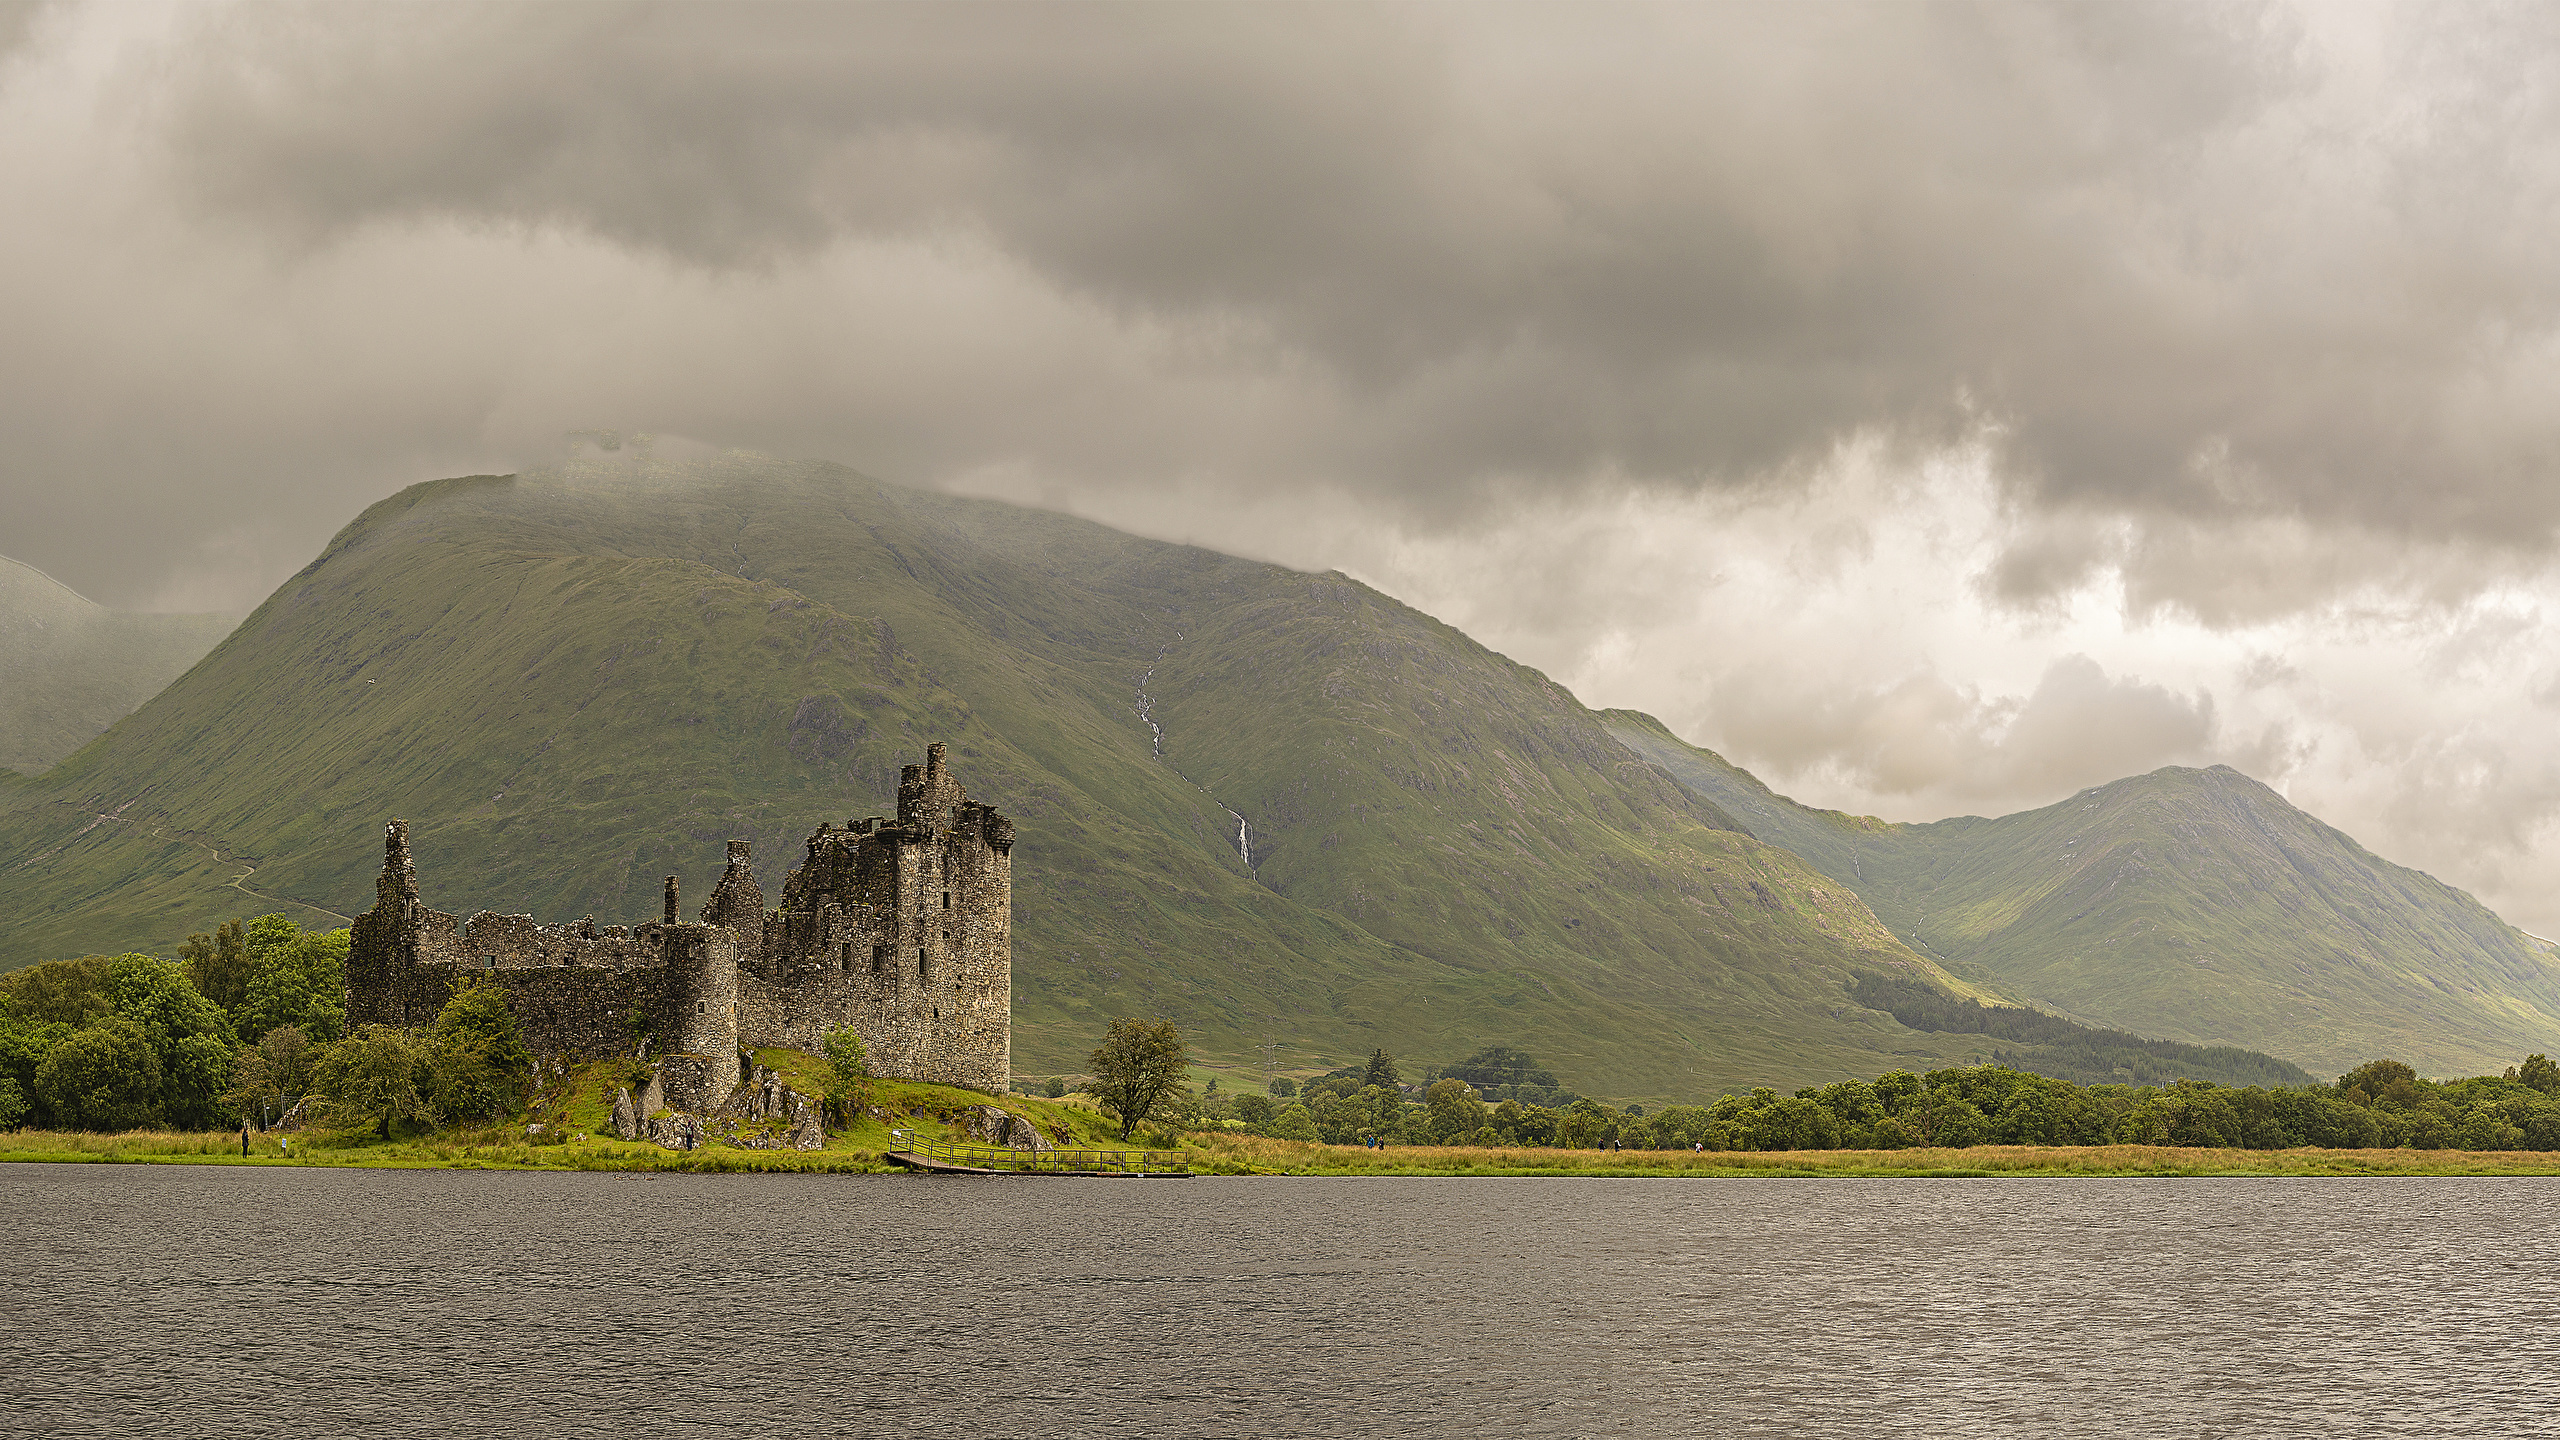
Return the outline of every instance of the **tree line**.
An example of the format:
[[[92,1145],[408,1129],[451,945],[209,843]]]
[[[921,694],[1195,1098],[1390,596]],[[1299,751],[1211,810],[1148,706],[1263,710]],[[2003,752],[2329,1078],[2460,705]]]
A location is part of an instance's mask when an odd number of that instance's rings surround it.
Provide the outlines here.
[[[226,922],[183,943],[177,961],[136,953],[45,962],[0,977],[0,1129],[33,1124],[63,1130],[202,1129],[268,1124],[321,1103],[336,1123],[369,1125],[387,1139],[400,1127],[497,1119],[522,1105],[534,1066],[502,990],[487,984],[462,986],[422,1031],[372,1024],[348,1031],[344,973],[349,931],[309,931],[281,914]]]
[[[1446,1073],[1410,1094],[1393,1059],[1381,1049],[1365,1064],[1311,1080],[1294,1097],[1174,1093],[1158,1118],[1195,1130],[1241,1131],[1303,1141],[1515,1147],[1738,1150],[1897,1149],[1923,1146],[2132,1144],[2258,1149],[2317,1147],[2560,1151],[2560,1067],[2539,1053],[2498,1075],[2430,1082],[2398,1060],[2369,1061],[2330,1084],[2238,1087],[2185,1079],[2155,1085],[2081,1084],[1993,1063],[1843,1081],[1784,1094],[1766,1086],[1701,1105],[1614,1106],[1587,1097],[1559,1106],[1487,1099],[1468,1081]],[[1444,1070],[1465,1073],[1482,1055]]]

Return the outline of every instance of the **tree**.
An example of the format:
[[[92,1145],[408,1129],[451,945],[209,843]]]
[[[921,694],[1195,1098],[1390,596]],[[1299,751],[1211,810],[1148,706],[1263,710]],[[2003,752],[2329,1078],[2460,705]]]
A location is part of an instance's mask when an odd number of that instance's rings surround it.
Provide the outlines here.
[[[1289,1140],[1313,1142],[1320,1138],[1319,1128],[1307,1107],[1300,1104],[1290,1104],[1279,1111],[1271,1122],[1267,1133],[1274,1138]]]
[[[284,915],[269,915],[250,922],[245,940],[249,972],[234,1019],[243,1039],[252,1039],[280,1026],[297,1026],[311,1039],[325,1043],[344,1033],[346,1014],[345,966],[351,931],[307,932]]]
[[[1948,1089],[1933,1089],[1923,1094],[1903,1120],[1925,1145],[1949,1148],[1963,1148],[1982,1143],[1988,1131],[1988,1120],[1975,1105]]]
[[[1289,1076],[1279,1076],[1272,1079],[1268,1086],[1269,1095],[1276,1099],[1294,1098],[1298,1093],[1299,1085]]]
[[[1363,1083],[1363,1087],[1378,1086],[1393,1090],[1401,1089],[1401,1075],[1391,1056],[1381,1047],[1376,1050],[1368,1063]]]
[[[823,1037],[822,1048],[829,1067],[824,1081],[825,1096],[847,1123],[851,1124],[857,1111],[869,1102],[872,1077],[868,1069],[866,1048],[859,1034],[850,1026],[829,1029]]]
[[[221,1098],[230,1083],[235,1040],[227,1017],[195,988],[182,965],[146,955],[129,953],[109,960],[103,991],[114,1013],[138,1024],[156,1053],[162,1086],[159,1105],[162,1121],[180,1128],[210,1128],[224,1117]]]
[[[1775,1099],[1757,1110],[1751,1125],[1752,1148],[1760,1151],[1836,1149],[1840,1125],[1831,1112],[1815,1100],[1800,1095]]]
[[[1486,1109],[1466,1081],[1455,1078],[1444,1078],[1433,1083],[1426,1092],[1425,1102],[1430,1135],[1443,1143],[1455,1143],[1485,1125]]]
[[[1187,1064],[1187,1051],[1177,1028],[1169,1020],[1116,1019],[1100,1045],[1089,1058],[1093,1095],[1118,1119],[1120,1140],[1127,1141],[1136,1125],[1144,1121],[1163,1101],[1187,1091],[1181,1080]]]
[[[208,1000],[228,1012],[238,1012],[245,994],[252,967],[245,940],[245,922],[236,919],[220,923],[211,935],[200,932],[191,934],[178,948],[191,982]]]
[[[389,1025],[365,1025],[345,1040],[331,1046],[315,1070],[314,1085],[343,1117],[374,1121],[382,1139],[390,1140],[397,1122],[429,1123],[436,1113],[426,1094],[431,1082],[431,1054],[427,1046],[410,1033]]]
[[[285,1114],[310,1091],[313,1072],[320,1053],[298,1027],[286,1026],[273,1029],[256,1044],[241,1051],[235,1064],[232,1084],[223,1097],[227,1109],[246,1123],[264,1124],[268,1118]]]
[[[108,1016],[69,1035],[47,1055],[36,1071],[37,1096],[57,1125],[69,1128],[103,1131],[135,1130],[161,1121],[162,1076],[159,1055],[144,1027],[129,1017]]]
[[[1278,1112],[1272,1100],[1265,1096],[1247,1093],[1236,1098],[1233,1108],[1235,1117],[1249,1126],[1267,1133]]]
[[[2528,1087],[2547,1094],[2560,1089],[2560,1065],[2555,1065],[2545,1054],[2537,1053],[2527,1057],[2521,1068],[2519,1078]]]
[[[522,1041],[507,990],[496,983],[466,981],[457,987],[440,1011],[432,1033],[430,1092],[434,1109],[453,1119],[488,1119],[507,1113],[519,1106],[531,1077],[532,1057]]]
[[[1062,1076],[1051,1076],[1044,1084],[1041,1093],[1048,1098],[1061,1098],[1069,1091]]]
[[[115,957],[100,955],[38,963],[0,976],[0,997],[7,998],[14,1016],[33,1024],[59,1024],[76,1028],[107,1014],[112,1009],[104,993],[107,971]]]
[[[2375,1060],[2358,1067],[2340,1078],[2336,1086],[2340,1093],[2359,1092],[2369,1100],[2381,1099],[2395,1084],[2414,1084],[2418,1078],[2413,1068],[2402,1062],[2394,1060]]]
[[[1506,1098],[1518,1099],[1523,1086],[1552,1093],[1559,1083],[1553,1073],[1541,1067],[1526,1053],[1507,1046],[1496,1045],[1480,1049],[1465,1060],[1440,1070],[1439,1075],[1463,1080],[1482,1095],[1507,1094]]]

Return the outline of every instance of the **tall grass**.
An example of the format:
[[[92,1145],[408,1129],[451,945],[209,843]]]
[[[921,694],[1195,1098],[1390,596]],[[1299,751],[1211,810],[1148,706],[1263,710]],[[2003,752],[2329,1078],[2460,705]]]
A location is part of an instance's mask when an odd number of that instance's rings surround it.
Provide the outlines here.
[[[2084,1147],[2005,1146],[1887,1151],[1716,1152],[1559,1150],[1510,1147],[1400,1146],[1379,1150],[1243,1136],[1200,1137],[1199,1172],[1216,1174],[1409,1177],[1536,1176],[1644,1177],[2307,1176],[2560,1175],[2560,1153],[2308,1149],[2261,1151],[2120,1145]],[[511,1140],[445,1137],[378,1143],[359,1137],[295,1136],[289,1161],[269,1135],[253,1137],[251,1163],[374,1168],[483,1168],[720,1173],[880,1173],[898,1170],[873,1149],[844,1147],[811,1152],[749,1150],[717,1145],[689,1152],[664,1150],[650,1143],[597,1140],[538,1146]],[[86,1133],[26,1130],[0,1133],[0,1161],[240,1163],[238,1131]]]

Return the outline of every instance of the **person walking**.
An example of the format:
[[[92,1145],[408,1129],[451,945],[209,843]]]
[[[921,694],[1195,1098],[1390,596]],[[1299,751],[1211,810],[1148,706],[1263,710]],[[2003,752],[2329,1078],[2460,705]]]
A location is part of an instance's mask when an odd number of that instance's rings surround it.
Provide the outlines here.
[[[250,1135],[250,1129],[245,1119],[242,1124],[240,1137],[241,1143],[241,1155],[244,1159],[249,1157],[251,1140]]]

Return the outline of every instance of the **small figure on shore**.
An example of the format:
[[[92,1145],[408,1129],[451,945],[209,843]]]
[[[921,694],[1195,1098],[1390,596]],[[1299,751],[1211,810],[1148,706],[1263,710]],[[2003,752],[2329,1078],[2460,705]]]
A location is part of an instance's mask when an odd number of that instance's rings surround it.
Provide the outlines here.
[[[244,1121],[242,1125],[240,1137],[241,1143],[241,1155],[244,1159],[249,1157],[251,1140],[249,1125]]]

